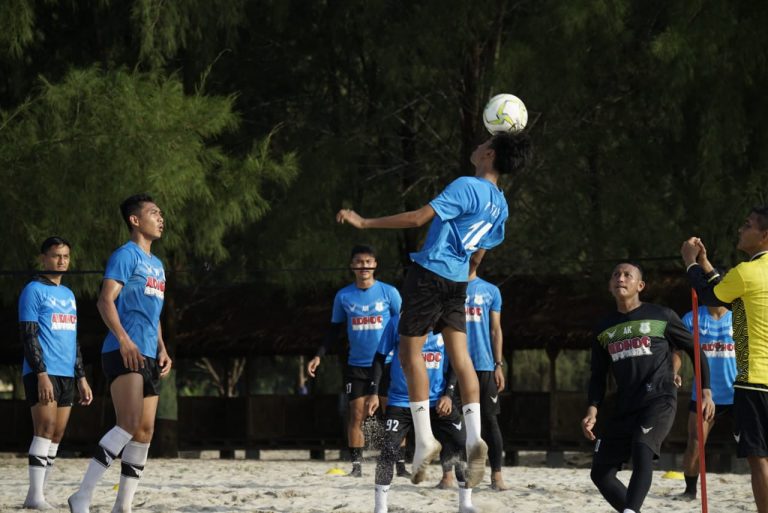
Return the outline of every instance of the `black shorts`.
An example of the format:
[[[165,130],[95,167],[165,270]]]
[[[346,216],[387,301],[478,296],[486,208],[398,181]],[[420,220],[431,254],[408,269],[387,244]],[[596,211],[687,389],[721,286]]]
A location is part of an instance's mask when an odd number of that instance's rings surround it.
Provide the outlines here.
[[[717,419],[724,416],[733,416],[733,404],[721,405],[715,404],[715,413],[714,418]],[[688,410],[690,413],[697,414],[697,402],[693,400],[689,401]]]
[[[497,389],[494,371],[477,371],[480,393],[480,402],[481,412],[483,416],[490,415],[498,415],[500,412],[498,387]]]
[[[381,379],[378,389],[378,395],[382,397],[388,397],[388,390],[390,385],[391,379],[390,373],[391,369],[391,363],[389,363],[384,365],[383,373]]]
[[[768,392],[734,387],[734,412],[735,422],[734,437],[737,443],[737,456],[741,458],[753,456],[758,457],[768,457]]]
[[[594,464],[619,464],[629,462],[633,444],[641,443],[651,448],[654,454],[654,459],[658,459],[661,445],[668,434],[674,422],[676,409],[676,401],[674,397],[661,397],[648,404],[642,409],[611,418],[602,429],[595,446],[594,453]]]
[[[119,350],[102,353],[102,363],[103,371],[108,381],[109,387],[117,377],[133,372],[141,374],[143,378],[143,397],[159,396],[159,381],[160,370],[156,359],[144,356],[144,367],[136,371],[132,371],[125,366]]]
[[[75,378],[49,375],[53,388],[53,395],[58,407],[72,407],[74,400]],[[23,381],[27,402],[30,406],[34,406],[39,402],[38,377],[36,373],[32,372],[23,376]]]
[[[437,414],[435,408],[430,408],[430,420],[433,433],[443,447],[441,457],[451,458],[464,455],[464,449],[466,442],[466,432],[463,420],[458,410],[454,408],[449,416],[442,417]],[[396,450],[413,427],[412,415],[410,409],[406,407],[388,406],[383,421],[385,432],[384,432],[383,447],[389,447],[390,451],[382,451],[388,454],[397,454]]]
[[[351,365],[346,367],[344,382],[345,392],[348,402],[368,395],[372,379],[372,367],[360,367]]]
[[[398,331],[400,335],[415,337],[424,336],[431,332],[440,333],[444,327],[448,326],[466,334],[466,317],[465,306],[467,282],[456,282],[447,279],[414,263],[409,269],[402,290],[402,307]]]

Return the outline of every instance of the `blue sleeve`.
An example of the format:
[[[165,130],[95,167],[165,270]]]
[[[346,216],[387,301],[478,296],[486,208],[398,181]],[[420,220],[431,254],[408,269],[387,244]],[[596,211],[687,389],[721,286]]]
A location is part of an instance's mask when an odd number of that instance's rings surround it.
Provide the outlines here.
[[[399,343],[399,338],[397,330],[399,322],[399,316],[394,316],[387,325],[385,330],[381,337],[377,351],[379,353],[383,355],[388,355]]]
[[[692,312],[688,312],[683,316],[682,321],[687,330],[691,332],[693,331],[692,316]]]
[[[34,287],[27,286],[23,290],[19,300],[19,322],[39,322],[40,297]]]
[[[501,312],[502,302],[502,297],[499,288],[493,285],[492,290],[493,299],[491,306],[491,311],[496,312]]]
[[[471,194],[471,190],[466,181],[466,176],[455,180],[450,184],[435,198],[430,203],[435,212],[441,220],[447,221],[455,218],[467,211],[473,210],[476,202],[475,195]]]
[[[331,323],[345,323],[347,320],[347,316],[345,310],[343,309],[340,292],[335,295],[332,311]]]
[[[132,275],[136,265],[135,257],[129,249],[120,248],[111,255],[106,267],[104,275],[104,279],[113,279],[125,285],[129,280]]]
[[[402,299],[400,294],[397,289],[393,287],[389,287],[390,310],[390,314],[393,319],[400,314],[402,303]]]

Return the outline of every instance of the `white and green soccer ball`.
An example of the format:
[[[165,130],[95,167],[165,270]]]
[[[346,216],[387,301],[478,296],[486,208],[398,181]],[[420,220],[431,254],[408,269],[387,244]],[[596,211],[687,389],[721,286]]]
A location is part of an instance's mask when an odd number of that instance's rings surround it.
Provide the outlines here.
[[[517,132],[525,128],[528,118],[528,114],[525,104],[517,97],[511,94],[498,94],[490,99],[483,111],[483,121],[486,128],[491,134],[502,132]]]

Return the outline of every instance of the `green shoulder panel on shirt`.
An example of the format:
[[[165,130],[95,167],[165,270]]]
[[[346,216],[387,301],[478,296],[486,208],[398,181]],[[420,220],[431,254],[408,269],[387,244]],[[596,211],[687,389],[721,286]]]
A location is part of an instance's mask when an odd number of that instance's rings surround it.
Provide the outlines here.
[[[667,326],[667,321],[651,319],[634,320],[614,325],[604,330],[596,336],[601,346],[605,347],[611,343],[636,337],[648,336],[651,337],[663,337]]]

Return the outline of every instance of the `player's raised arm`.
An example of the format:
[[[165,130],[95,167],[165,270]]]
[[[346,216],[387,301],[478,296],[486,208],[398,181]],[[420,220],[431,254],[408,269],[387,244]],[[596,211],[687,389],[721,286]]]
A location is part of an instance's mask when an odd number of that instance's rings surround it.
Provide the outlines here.
[[[400,229],[420,227],[432,220],[435,215],[434,209],[429,204],[419,209],[384,217],[374,218],[364,218],[352,209],[341,209],[336,216],[336,222],[343,224],[349,224],[359,229],[379,228],[380,229]]]

